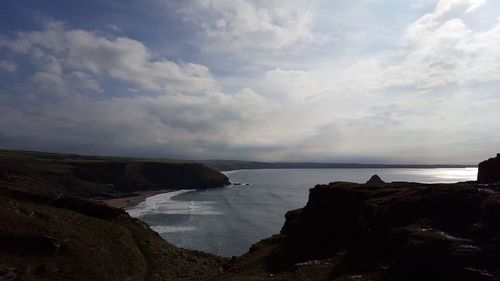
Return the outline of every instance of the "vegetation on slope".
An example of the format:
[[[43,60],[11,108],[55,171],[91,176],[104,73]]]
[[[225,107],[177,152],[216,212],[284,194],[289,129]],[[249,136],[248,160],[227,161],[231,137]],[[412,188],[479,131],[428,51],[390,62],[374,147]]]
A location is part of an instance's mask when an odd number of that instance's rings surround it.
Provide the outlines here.
[[[44,176],[31,169],[20,165],[14,166],[3,164],[0,168],[0,280],[200,280],[220,272],[224,259],[210,254],[180,249],[166,242],[158,235],[141,222],[128,216],[123,210],[112,208],[83,199],[64,197],[63,191]]]
[[[131,195],[130,193],[136,191],[168,189],[189,189],[219,187],[229,184],[228,178],[215,170],[198,163],[181,161],[141,159],[117,157],[87,156],[80,155],[22,151],[0,150],[0,161],[13,165],[22,164],[42,174],[56,184],[57,188],[62,188],[65,194],[89,198],[110,198]]]

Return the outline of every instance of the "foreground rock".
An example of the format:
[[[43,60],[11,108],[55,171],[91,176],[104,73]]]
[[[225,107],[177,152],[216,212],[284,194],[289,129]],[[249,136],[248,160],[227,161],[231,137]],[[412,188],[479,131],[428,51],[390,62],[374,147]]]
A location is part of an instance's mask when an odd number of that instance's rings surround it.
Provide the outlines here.
[[[466,183],[450,184],[418,184],[412,183],[372,184],[359,184],[338,182],[327,185],[319,185],[310,190],[309,201],[304,208],[288,212],[281,233],[254,245],[247,254],[232,260],[226,267],[225,273],[212,280],[411,280],[468,280],[498,280],[500,273],[500,196]]]
[[[487,160],[480,163],[478,167],[478,182],[483,184],[500,183],[500,154],[496,154],[498,155],[494,158],[491,158]]]

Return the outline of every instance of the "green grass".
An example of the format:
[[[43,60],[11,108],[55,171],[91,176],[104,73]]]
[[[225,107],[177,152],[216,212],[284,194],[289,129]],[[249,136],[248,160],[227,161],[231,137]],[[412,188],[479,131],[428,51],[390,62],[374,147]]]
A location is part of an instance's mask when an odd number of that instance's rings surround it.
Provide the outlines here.
[[[198,280],[202,277],[217,273],[221,270],[224,259],[211,255],[177,248],[164,241],[155,233],[127,215],[113,217],[108,219],[96,218],[77,212],[47,204],[4,198],[0,198],[0,243],[19,244],[15,247],[3,248],[0,254],[0,267],[15,268],[20,280]]]
[[[224,185],[224,175],[196,163],[177,160],[163,159],[152,159],[104,156],[91,156],[71,154],[51,153],[31,151],[5,150],[0,150],[0,164],[9,166],[13,163],[20,163],[51,178],[55,182],[65,187],[68,193],[76,196],[93,197],[99,197],[116,196],[112,193],[119,195],[125,191],[133,189],[144,190],[163,188],[197,188],[196,185],[207,187],[206,183],[221,181],[220,186]],[[155,168],[154,175],[141,168],[145,166],[152,167],[151,163],[158,163],[162,166]],[[122,182],[131,182],[126,188]]]

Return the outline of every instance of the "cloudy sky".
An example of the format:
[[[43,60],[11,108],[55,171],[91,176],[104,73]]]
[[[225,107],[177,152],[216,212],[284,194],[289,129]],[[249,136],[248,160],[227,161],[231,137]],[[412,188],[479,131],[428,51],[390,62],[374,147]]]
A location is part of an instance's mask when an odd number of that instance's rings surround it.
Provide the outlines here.
[[[474,163],[500,152],[500,1],[496,0],[303,0],[185,0],[20,1],[2,0],[0,14],[0,147],[93,154],[201,159],[206,158],[259,160],[406,163]]]

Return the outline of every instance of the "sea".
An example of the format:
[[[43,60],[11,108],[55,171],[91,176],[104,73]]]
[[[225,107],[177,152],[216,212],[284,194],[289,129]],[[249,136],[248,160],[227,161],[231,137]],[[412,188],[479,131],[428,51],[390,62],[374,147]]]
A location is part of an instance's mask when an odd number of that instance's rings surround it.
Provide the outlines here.
[[[477,168],[465,168],[405,169],[400,168],[384,169],[271,169],[241,170],[225,172],[232,184],[226,187],[201,190],[184,190],[161,194],[150,197],[138,205],[126,210],[130,215],[144,221],[165,240],[180,247],[207,252],[223,256],[237,256],[247,252],[252,244],[279,232],[285,220],[285,215],[287,211],[303,207],[307,201],[310,188],[318,184],[325,184],[336,181],[344,181],[360,183],[366,182],[372,175],[377,174],[386,182],[397,181],[404,181],[428,183],[450,183],[475,180],[477,176]]]

